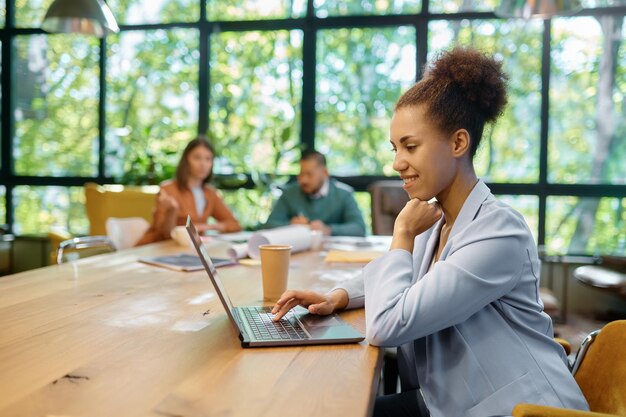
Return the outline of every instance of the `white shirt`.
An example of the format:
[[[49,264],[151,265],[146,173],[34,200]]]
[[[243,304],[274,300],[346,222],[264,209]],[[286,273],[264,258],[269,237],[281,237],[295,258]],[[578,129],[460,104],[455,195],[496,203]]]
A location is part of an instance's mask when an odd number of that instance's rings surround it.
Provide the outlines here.
[[[310,198],[315,199],[317,199],[322,198],[327,196],[329,192],[329,179],[327,178],[321,188],[314,194],[310,195]]]
[[[202,215],[206,206],[206,201],[203,188],[202,186],[198,187],[192,187],[191,189],[194,199],[198,215]]]

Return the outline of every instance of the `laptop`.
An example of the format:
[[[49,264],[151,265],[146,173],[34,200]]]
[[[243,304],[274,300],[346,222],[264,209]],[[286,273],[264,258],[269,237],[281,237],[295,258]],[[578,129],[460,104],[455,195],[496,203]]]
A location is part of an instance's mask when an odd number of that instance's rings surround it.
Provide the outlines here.
[[[364,335],[355,329],[335,314],[326,316],[311,315],[305,308],[297,307],[292,310],[277,322],[272,321],[271,307],[250,306],[246,307],[234,307],[219,277],[218,272],[206,250],[195,227],[188,215],[186,227],[196,250],[226,312],[230,321],[240,338],[242,347],[294,346],[302,345],[354,343],[364,340]]]

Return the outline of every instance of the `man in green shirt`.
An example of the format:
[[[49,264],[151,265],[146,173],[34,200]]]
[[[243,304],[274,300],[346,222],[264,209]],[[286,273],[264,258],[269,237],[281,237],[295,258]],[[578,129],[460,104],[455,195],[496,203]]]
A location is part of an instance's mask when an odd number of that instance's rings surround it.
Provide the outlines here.
[[[329,178],[325,156],[317,151],[304,151],[301,157],[300,164],[301,169],[296,184],[290,184],[286,186],[281,196],[275,205],[265,225],[266,229],[291,224],[308,224],[312,230],[320,230],[326,235],[365,236],[365,226],[364,221],[353,195],[353,189],[347,185]]]

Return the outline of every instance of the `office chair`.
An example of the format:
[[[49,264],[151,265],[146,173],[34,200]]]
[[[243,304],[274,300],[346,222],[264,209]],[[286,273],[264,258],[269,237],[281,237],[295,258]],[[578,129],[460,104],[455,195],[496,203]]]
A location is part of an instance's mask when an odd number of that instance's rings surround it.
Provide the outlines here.
[[[572,367],[572,373],[589,404],[591,412],[527,404],[517,404],[513,410],[513,417],[613,417],[626,415],[626,320],[620,320],[609,323],[600,330],[593,332],[586,338],[578,352]]]
[[[114,252],[115,248],[110,239],[106,236],[87,236],[85,237],[79,237],[66,240],[60,243],[57,252],[56,263],[60,265],[65,262],[77,260],[83,258],[100,254]]]
[[[623,299],[626,299],[626,257],[618,256],[600,256],[598,265],[586,265],[577,267],[573,273],[574,277],[580,282],[588,286],[618,295]],[[624,319],[626,315],[623,313],[609,311],[604,315],[609,319]]]
[[[371,198],[372,232],[375,235],[392,235],[394,223],[397,216],[409,200],[409,197],[402,187],[402,181],[385,180],[373,182],[368,188]]]

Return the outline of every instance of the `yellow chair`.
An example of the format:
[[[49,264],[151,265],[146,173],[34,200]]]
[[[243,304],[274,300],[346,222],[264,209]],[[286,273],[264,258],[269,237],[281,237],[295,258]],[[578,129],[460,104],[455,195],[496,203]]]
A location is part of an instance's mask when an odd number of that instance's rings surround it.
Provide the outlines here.
[[[574,376],[589,404],[591,412],[527,404],[518,404],[513,410],[513,417],[613,417],[626,415],[626,320],[619,320],[608,324],[599,331],[591,333],[583,343],[576,357],[572,370]]]
[[[106,220],[111,217],[120,218],[135,217],[139,217],[143,218],[150,223],[152,223],[153,210],[159,188],[158,186],[136,186],[110,185],[100,185],[93,183],[87,183],[84,185],[86,201],[86,213],[90,223],[90,235],[106,235]]]
[[[50,242],[50,258],[49,263],[54,265],[57,261],[57,255],[58,249],[61,243],[73,237],[68,231],[62,228],[58,227],[53,227],[48,233],[48,238]]]

